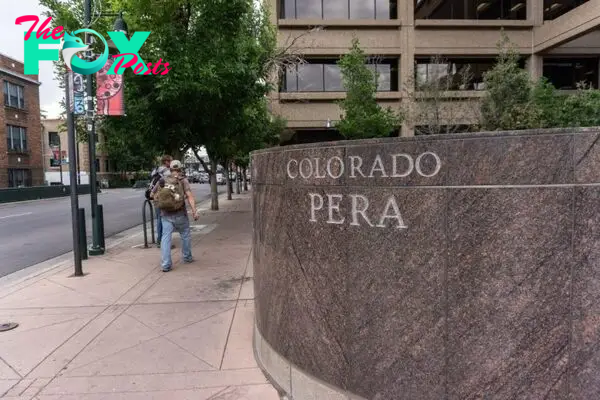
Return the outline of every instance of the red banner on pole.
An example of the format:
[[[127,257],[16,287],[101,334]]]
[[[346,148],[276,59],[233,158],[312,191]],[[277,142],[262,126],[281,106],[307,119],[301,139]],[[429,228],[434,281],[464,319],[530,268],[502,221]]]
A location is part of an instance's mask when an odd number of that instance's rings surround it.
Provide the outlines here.
[[[107,73],[114,61],[114,58],[109,58],[104,68],[97,73],[97,115],[117,116],[121,116],[125,115],[124,102],[123,75],[107,75]]]

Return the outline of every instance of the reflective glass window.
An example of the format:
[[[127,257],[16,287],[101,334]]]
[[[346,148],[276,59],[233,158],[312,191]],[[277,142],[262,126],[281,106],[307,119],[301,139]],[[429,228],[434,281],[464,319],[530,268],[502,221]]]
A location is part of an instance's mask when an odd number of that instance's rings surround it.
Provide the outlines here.
[[[349,13],[348,4],[348,0],[323,0],[323,19],[348,19]]]
[[[322,19],[322,0],[296,0],[296,19],[309,18],[315,18]]]
[[[375,7],[375,15],[376,19],[380,19],[385,20],[391,19],[390,10],[390,1],[388,0],[376,0]]]
[[[340,68],[338,65],[330,64],[325,64],[324,67],[324,77],[325,91],[344,91],[343,85],[343,81]]]
[[[324,91],[323,72],[323,64],[303,64],[298,66],[298,91]]]
[[[375,0],[350,0],[350,19],[375,19]]]

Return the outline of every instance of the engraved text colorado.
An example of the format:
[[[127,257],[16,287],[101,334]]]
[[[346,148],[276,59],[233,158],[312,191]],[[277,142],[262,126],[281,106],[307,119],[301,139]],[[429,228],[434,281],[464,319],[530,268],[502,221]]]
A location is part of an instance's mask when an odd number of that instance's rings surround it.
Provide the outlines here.
[[[439,157],[436,153],[428,151],[415,156],[405,153],[392,154],[384,157],[378,154],[370,160],[359,156],[349,156],[344,159],[338,156],[334,156],[327,158],[313,158],[309,157],[298,159],[292,158],[287,162],[286,170],[288,179],[331,179],[335,180],[345,177],[347,186],[352,186],[352,180],[360,178],[378,178],[399,179],[408,178],[415,175],[424,178],[433,178],[440,172],[442,164]],[[307,200],[310,205],[310,221],[315,223],[322,222],[329,224],[348,224],[352,226],[359,226],[366,225],[371,227],[404,229],[408,228],[402,216],[398,202],[395,195],[388,196],[383,203],[372,207],[368,198],[361,194],[334,194],[309,192]]]

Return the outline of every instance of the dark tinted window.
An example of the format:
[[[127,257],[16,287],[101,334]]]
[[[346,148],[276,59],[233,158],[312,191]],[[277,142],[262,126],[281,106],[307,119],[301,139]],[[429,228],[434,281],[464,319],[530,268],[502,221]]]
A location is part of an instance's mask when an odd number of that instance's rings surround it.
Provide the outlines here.
[[[591,85],[594,88],[598,88],[598,73],[599,61],[598,57],[582,58],[544,58],[543,74],[557,89],[568,90],[572,90],[576,89],[578,84],[582,83],[587,86]]]
[[[551,20],[555,19],[579,6],[587,2],[589,0],[544,0],[544,20]]]
[[[31,171],[27,169],[8,169],[9,187],[27,187],[31,186]]]
[[[390,19],[397,19],[397,0],[279,0],[280,11],[279,12],[280,18],[295,19]]]
[[[527,0],[420,0],[415,0],[415,19],[422,19],[459,20],[465,19],[486,20],[525,20],[527,17]]]

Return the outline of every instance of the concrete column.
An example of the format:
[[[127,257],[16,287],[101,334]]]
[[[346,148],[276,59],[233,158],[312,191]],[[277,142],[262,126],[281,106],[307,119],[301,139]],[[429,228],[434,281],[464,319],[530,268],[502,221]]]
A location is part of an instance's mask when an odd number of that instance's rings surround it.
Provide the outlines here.
[[[269,9],[270,13],[270,21],[273,25],[277,26],[278,18],[279,20],[278,0],[267,0],[266,4]]]
[[[532,21],[535,26],[539,26],[543,25],[543,19],[544,5],[542,0],[527,0],[527,20]]]
[[[402,52],[400,60],[399,83],[400,89],[403,94],[402,102],[406,105],[408,101],[407,94],[414,92],[414,67],[415,45],[414,3],[412,0],[399,0],[399,18],[401,18],[402,26],[400,31],[401,39]],[[409,121],[405,121],[402,127],[401,136],[405,137],[410,136],[414,136],[414,128]]]
[[[543,76],[543,58],[541,55],[531,54],[527,61],[527,68],[529,72],[530,76],[533,80],[537,80]]]

